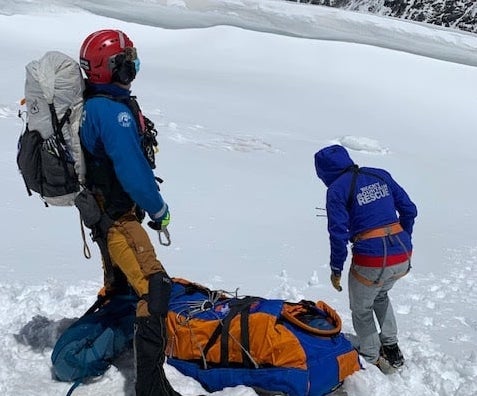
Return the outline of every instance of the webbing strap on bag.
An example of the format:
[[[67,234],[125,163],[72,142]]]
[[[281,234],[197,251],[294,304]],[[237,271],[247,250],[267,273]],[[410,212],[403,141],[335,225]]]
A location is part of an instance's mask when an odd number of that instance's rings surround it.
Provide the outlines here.
[[[233,340],[239,344],[242,352],[242,362],[245,367],[253,367],[258,368],[258,364],[254,361],[249,352],[250,345],[249,336],[249,325],[248,321],[249,315],[249,308],[259,298],[255,297],[245,297],[234,304],[230,306],[230,310],[224,320],[219,323],[210,337],[209,340],[203,350],[203,354],[205,358],[213,345],[217,342],[219,335],[221,336],[220,347],[220,367],[229,367],[229,336],[233,338],[230,334],[230,326],[233,319],[238,315],[240,315],[241,332],[240,342],[234,338]],[[204,365],[206,365],[206,361],[204,360]]]

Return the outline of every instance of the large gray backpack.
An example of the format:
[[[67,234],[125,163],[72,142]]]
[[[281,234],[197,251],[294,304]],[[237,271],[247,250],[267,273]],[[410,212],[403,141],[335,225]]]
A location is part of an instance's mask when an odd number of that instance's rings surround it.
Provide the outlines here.
[[[30,62],[26,67],[25,97],[27,110],[26,126],[19,140],[17,158],[17,163],[25,183],[29,195],[32,195],[31,191],[37,192],[47,205],[62,206],[73,206],[76,195],[80,192],[85,176],[85,166],[79,138],[79,129],[83,106],[84,81],[79,64],[69,56],[57,51],[49,51],[41,59]]]

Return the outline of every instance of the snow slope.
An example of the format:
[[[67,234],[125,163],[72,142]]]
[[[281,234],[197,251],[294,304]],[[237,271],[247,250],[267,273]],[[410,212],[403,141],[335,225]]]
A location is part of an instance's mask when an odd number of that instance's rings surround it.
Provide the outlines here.
[[[401,373],[385,377],[372,366],[346,379],[343,389],[351,396],[384,395],[477,395],[477,295],[474,186],[472,172],[476,167],[474,126],[476,69],[465,64],[475,64],[475,37],[391,20],[313,6],[303,6],[273,1],[141,1],[132,13],[128,2],[0,1],[1,72],[0,124],[3,135],[0,155],[3,198],[0,213],[3,220],[0,313],[0,394],[5,395],[65,395],[70,385],[53,381],[49,371],[51,347],[65,322],[82,314],[93,301],[101,283],[99,256],[94,245],[92,261],[83,259],[78,216],[73,208],[45,208],[37,198],[28,198],[15,164],[16,142],[23,125],[17,115],[23,90],[25,64],[42,56],[46,50],[57,49],[75,57],[83,39],[94,30],[107,27],[124,29],[137,44],[142,69],[133,87],[146,114],[158,125],[160,146],[158,174],[165,179],[163,194],[172,209],[172,247],[157,247],[157,253],[170,273],[221,289],[275,298],[325,300],[342,315],[345,332],[353,333],[346,292],[336,293],[329,284],[326,219],[315,216],[324,203],[325,190],[314,174],[312,155],[317,149],[337,141],[349,148],[356,163],[387,168],[408,191],[420,210],[415,230],[413,270],[391,293],[400,328],[400,342],[408,362]],[[75,391],[75,395],[131,394],[131,371],[126,367],[111,368],[104,377]],[[175,387],[185,396],[203,393],[198,384],[167,365],[167,373]],[[453,63],[386,49],[394,47],[404,37],[402,48]],[[218,392],[225,395],[254,395],[246,386]],[[355,44],[363,41],[371,36],[379,47]]]

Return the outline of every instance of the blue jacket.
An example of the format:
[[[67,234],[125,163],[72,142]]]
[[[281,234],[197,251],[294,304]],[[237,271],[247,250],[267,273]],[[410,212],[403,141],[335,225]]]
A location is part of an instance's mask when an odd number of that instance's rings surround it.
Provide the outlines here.
[[[141,145],[141,136],[134,115],[126,104],[103,96],[93,96],[85,102],[80,134],[83,147],[98,161],[110,159],[116,176],[123,189],[136,204],[147,212],[152,219],[157,219],[165,213],[167,207],[161,195],[152,170],[144,155]],[[100,84],[91,86],[93,93],[97,91],[118,98],[126,99],[130,97],[130,91],[113,84]]]
[[[326,205],[331,254],[330,263],[332,270],[341,272],[347,256],[347,244],[359,233],[394,223],[399,222],[404,230],[394,236],[383,238],[373,238],[355,242],[352,248],[354,264],[369,266],[382,266],[385,257],[387,265],[391,265],[406,261],[412,252],[412,245],[411,238],[414,222],[417,215],[417,208],[403,188],[395,181],[386,170],[375,168],[360,168],[355,180],[355,187],[350,196],[353,180],[353,168],[358,169],[343,146],[333,145],[318,151],[315,155],[315,167],[318,177],[328,186],[326,201]]]

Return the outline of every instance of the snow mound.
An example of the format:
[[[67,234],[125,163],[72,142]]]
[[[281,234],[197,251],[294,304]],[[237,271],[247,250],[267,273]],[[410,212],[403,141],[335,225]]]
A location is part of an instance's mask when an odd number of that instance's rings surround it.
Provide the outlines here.
[[[353,136],[346,136],[339,138],[336,142],[341,145],[348,149],[361,152],[363,153],[384,155],[389,154],[390,150],[386,147],[382,147],[380,143],[376,140],[369,138],[365,137]]]

